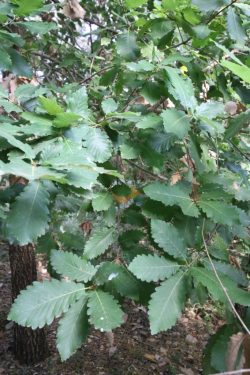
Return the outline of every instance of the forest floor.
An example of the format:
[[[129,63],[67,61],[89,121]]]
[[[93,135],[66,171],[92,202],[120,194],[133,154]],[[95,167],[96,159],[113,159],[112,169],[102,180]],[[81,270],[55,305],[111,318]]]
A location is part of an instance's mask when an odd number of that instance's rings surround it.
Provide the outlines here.
[[[11,305],[10,284],[10,272],[7,252],[1,249],[0,262],[0,375],[79,375],[158,375],[191,375],[202,374],[202,362],[203,350],[210,336],[222,323],[216,312],[211,310],[211,306],[202,309],[198,306],[187,308],[175,327],[165,333],[152,336],[150,334],[146,312],[144,308],[127,302],[123,307],[128,316],[125,324],[114,332],[114,338],[93,329],[84,345],[66,362],[61,362],[55,346],[55,334],[56,324],[48,328],[48,334],[50,349],[50,358],[34,366],[24,366],[15,361],[12,352],[12,322],[7,322],[7,314]]]

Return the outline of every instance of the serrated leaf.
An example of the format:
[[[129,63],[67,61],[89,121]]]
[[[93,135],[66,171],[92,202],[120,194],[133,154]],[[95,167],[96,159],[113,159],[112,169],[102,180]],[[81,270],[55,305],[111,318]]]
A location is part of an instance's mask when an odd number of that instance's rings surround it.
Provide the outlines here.
[[[148,114],[150,115],[142,116],[142,117],[139,122],[137,122],[135,126],[140,129],[157,128],[162,125],[162,118],[159,116],[155,114]]]
[[[112,243],[116,240],[115,231],[114,229],[106,228],[101,228],[103,229],[98,229],[94,232],[86,243],[84,251],[84,255],[89,259],[92,259],[104,253]]]
[[[8,143],[24,152],[24,153],[27,157],[31,159],[35,158],[35,153],[34,151],[28,143],[24,143],[19,140],[13,136],[15,135],[12,134],[12,128],[13,128],[10,124],[6,124],[2,123],[0,129],[0,136],[8,141]],[[1,101],[0,104],[1,106]]]
[[[145,194],[154,200],[159,201],[168,206],[176,205],[180,206],[184,214],[189,216],[198,217],[199,215],[199,211],[195,204],[189,196],[190,192],[189,188],[184,185],[180,184],[173,185],[173,186],[160,183],[156,182],[157,183],[152,183],[145,187],[144,190]]]
[[[199,105],[196,109],[196,114],[200,117],[205,117],[209,119],[213,119],[215,118],[219,115],[223,115],[225,111],[225,107],[224,103],[216,101],[211,101],[207,102],[204,102]]]
[[[47,179],[52,180],[59,181],[63,182],[64,176],[64,174],[58,172],[51,169],[47,167],[43,167],[30,164],[27,163],[20,159],[15,159],[9,163],[5,164],[4,163],[0,163],[0,170],[1,174],[12,174],[18,176],[20,176],[32,181],[34,180],[43,179]]]
[[[245,65],[240,65],[226,60],[222,60],[220,63],[222,66],[228,69],[234,74],[240,78],[247,83],[250,84],[250,68]]]
[[[12,62],[10,57],[6,50],[4,48],[0,48],[0,69],[3,70],[10,70],[11,68]]]
[[[51,22],[33,21],[27,21],[23,22],[17,22],[17,24],[22,26],[32,33],[33,34],[40,34],[42,35],[47,33],[52,30],[56,30],[58,26],[57,25],[55,22]]]
[[[149,316],[151,333],[154,334],[170,329],[176,322],[180,316],[185,303],[186,289],[185,280],[182,273],[178,273],[162,283],[155,291],[151,296],[148,313]]]
[[[192,3],[198,7],[201,11],[205,13],[214,11],[215,10],[220,7],[228,3],[224,0],[210,0],[207,2],[203,0],[192,0]]]
[[[151,220],[151,233],[154,240],[164,251],[176,258],[186,258],[186,248],[180,234],[173,224],[160,220]]]
[[[248,109],[247,111],[239,114],[230,119],[229,118],[229,123],[228,127],[225,132],[225,139],[228,139],[233,137],[238,134],[241,130],[243,128],[248,126],[250,122],[250,112]]]
[[[74,124],[78,121],[81,116],[77,114],[69,112],[62,112],[64,113],[60,113],[56,114],[56,118],[53,122],[53,126],[57,127],[58,128],[63,128],[68,127]]]
[[[53,281],[35,282],[25,290],[22,291],[20,295],[16,298],[8,316],[8,319],[14,321],[20,325],[33,328],[31,329],[41,328],[47,324],[51,324],[54,319],[58,317],[63,313],[67,312],[70,305],[85,294],[85,289],[83,284],[77,284],[73,282],[61,281],[54,279],[51,280]]]
[[[127,63],[127,65],[126,65],[129,70],[136,72],[146,72],[154,70],[154,65],[149,62],[146,60],[141,60],[136,63],[135,62]]]
[[[109,332],[118,327],[123,323],[123,312],[120,307],[117,301],[110,294],[97,289],[97,290],[88,293],[89,298],[88,303],[88,310],[87,312],[89,316],[89,320],[91,324],[93,324],[95,328],[100,330],[103,332]]]
[[[70,278],[70,280],[87,282],[92,279],[96,271],[96,269],[91,263],[84,260],[79,257],[71,252],[52,250],[51,255],[51,259],[50,257],[52,267],[54,268],[57,273]]]
[[[108,192],[100,192],[96,194],[92,200],[92,204],[94,211],[98,211],[96,212],[103,211],[107,211],[110,207],[112,205],[113,201],[112,195]]]
[[[241,19],[237,14],[234,8],[232,7],[231,6],[228,10],[227,15],[227,26],[230,37],[238,43],[240,44],[244,44],[244,41],[247,37],[245,33],[244,29],[241,22]]]
[[[32,0],[32,2],[29,0],[13,0],[15,1],[11,1],[16,4],[19,7],[14,8],[14,13],[18,15],[19,16],[23,16],[31,14],[35,11],[42,7],[43,3],[43,0]]]
[[[219,300],[225,303],[228,302],[227,298],[218,280],[213,271],[200,267],[191,267],[191,272],[195,280],[195,281],[199,282],[206,287],[211,295],[217,300]],[[250,306],[250,296],[249,292],[239,288],[237,286],[233,281],[226,276],[218,272],[219,277],[224,287],[225,287],[230,298],[234,303],[240,304],[244,306]]]
[[[41,96],[39,99],[39,101],[42,107],[48,114],[52,115],[56,115],[64,112],[64,109],[57,103],[55,99],[52,99]]]
[[[195,97],[193,85],[191,80],[180,75],[178,69],[173,68],[169,67],[166,67],[165,69],[169,77],[170,82],[169,85],[169,90],[176,100],[180,101],[180,103],[185,107],[183,108],[194,110],[197,105],[197,102]]]
[[[21,245],[32,243],[40,236],[44,234],[48,224],[49,218],[49,211],[48,207],[49,203],[49,193],[41,182],[33,181],[28,184],[12,205],[7,218],[6,227],[6,231],[10,242],[12,243],[16,241]]]
[[[171,133],[175,134],[178,138],[183,140],[184,138],[188,133],[190,129],[190,123],[189,123],[187,115],[183,111],[179,111],[173,108],[174,109],[168,109],[164,110],[161,114],[162,119],[163,117],[163,122],[165,130],[167,133]]]
[[[120,146],[121,157],[124,159],[128,160],[132,160],[137,158],[139,155],[139,150],[134,143],[130,141],[126,141],[125,143]]]
[[[130,264],[128,269],[138,278],[143,281],[151,282],[153,281],[155,282],[167,278],[178,271],[180,265],[163,257],[156,255],[138,255]]]
[[[239,213],[237,207],[234,206],[223,202],[207,200],[207,201],[204,200],[199,202],[198,201],[198,205],[207,216],[207,217],[211,219],[215,222],[220,224],[232,226],[233,225],[239,224]]]
[[[88,118],[90,113],[88,107],[88,97],[86,89],[86,87],[81,87],[80,89],[75,92],[69,94],[66,99],[66,102],[70,111],[71,112],[79,115],[85,118]]]
[[[109,138],[106,133],[102,130],[98,128],[91,128],[89,127],[86,134],[84,143],[83,143],[89,153],[94,161],[102,163],[106,161],[110,158],[112,150],[112,144]]]
[[[32,69],[30,65],[28,63],[17,51],[17,50],[10,48],[12,49],[8,49],[8,52],[11,58],[12,62],[12,66],[11,70],[15,75],[29,77],[27,78],[32,78]]]
[[[238,269],[234,267],[229,263],[225,263],[220,261],[217,261],[213,260],[213,263],[217,271],[227,276],[236,283],[246,287],[248,286],[248,280],[243,270]],[[207,260],[205,260],[205,267],[210,270],[212,270],[213,269],[211,263]]]
[[[70,170],[70,172],[68,172],[66,176],[68,184],[80,188],[91,190],[93,186],[97,181],[98,176],[98,172],[92,170],[87,167],[81,166],[83,167],[75,167]]]
[[[77,302],[73,304],[61,319],[59,325],[57,332],[56,344],[62,361],[67,360],[81,345],[86,339],[88,334],[88,327],[87,304],[87,297],[85,296],[80,298]]]
[[[138,281],[128,270],[128,269],[121,265],[113,262],[105,262],[100,264],[100,265],[95,276],[95,283],[98,285],[103,285],[107,286],[108,290],[112,292],[117,292],[122,296],[131,298],[138,301],[139,296]]]
[[[139,53],[139,49],[136,40],[136,35],[131,32],[127,32],[129,33],[125,33],[118,36],[116,44],[117,48],[117,53],[124,59],[129,61],[134,60],[138,57]]]

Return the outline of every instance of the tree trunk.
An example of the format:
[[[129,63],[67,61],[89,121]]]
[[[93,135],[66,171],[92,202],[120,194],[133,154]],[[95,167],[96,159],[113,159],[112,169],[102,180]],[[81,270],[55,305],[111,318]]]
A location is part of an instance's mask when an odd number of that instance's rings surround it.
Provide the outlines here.
[[[12,302],[17,297],[20,292],[33,282],[37,280],[37,273],[34,249],[33,245],[29,244],[25,246],[11,245],[9,247],[9,256],[11,272],[12,294]],[[46,338],[45,329],[39,329],[33,330],[30,328],[23,327],[15,323],[14,324],[14,354],[20,363],[31,364],[44,360],[48,355],[48,347]]]

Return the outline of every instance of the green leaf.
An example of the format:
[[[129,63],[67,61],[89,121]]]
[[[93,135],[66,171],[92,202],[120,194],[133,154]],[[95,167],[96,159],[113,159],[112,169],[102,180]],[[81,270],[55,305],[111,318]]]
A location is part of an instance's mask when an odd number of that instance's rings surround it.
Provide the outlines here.
[[[103,112],[106,114],[108,114],[116,111],[118,107],[118,105],[115,101],[114,99],[110,98],[105,100],[103,100],[101,105],[102,105]]]
[[[195,281],[199,282],[207,288],[209,292],[215,299],[225,303],[228,302],[227,298],[218,280],[213,271],[211,271],[201,267],[191,267],[191,272],[195,280]],[[250,306],[250,296],[249,292],[239,288],[237,286],[233,281],[226,276],[218,272],[219,277],[224,287],[225,287],[230,298],[234,303],[240,304],[244,306]]]
[[[104,253],[112,243],[116,240],[115,231],[114,229],[106,228],[101,228],[103,229],[98,229],[94,231],[90,238],[86,243],[84,251],[84,257],[85,255],[88,259],[92,259]]]
[[[227,276],[237,284],[239,284],[246,287],[248,286],[248,280],[244,272],[243,271],[232,266],[231,264],[213,260],[213,263],[217,271]],[[213,269],[211,264],[208,259],[205,262],[205,266],[206,268],[211,270]]]
[[[245,65],[240,65],[226,60],[222,60],[220,63],[222,66],[228,69],[234,74],[240,78],[247,83],[250,84],[250,68]]]
[[[33,34],[40,34],[42,35],[47,33],[52,30],[56,30],[58,27],[56,23],[55,22],[51,22],[33,21],[27,21],[23,22],[17,22],[16,24],[20,25],[24,27]]]
[[[147,0],[125,0],[125,4],[128,9],[132,9],[137,8],[143,5],[147,4]]]
[[[224,103],[220,102],[212,101],[208,101],[210,102],[205,102],[199,105],[196,109],[196,114],[200,117],[205,117],[209,119],[213,119],[217,117],[219,115],[223,115],[225,111],[224,107],[225,107]]]
[[[173,185],[173,186],[156,182],[150,184],[146,187],[144,189],[145,194],[154,200],[159,201],[168,206],[176,205],[180,206],[184,214],[189,216],[198,217],[199,215],[199,211],[195,204],[189,196],[190,192],[189,188],[184,185],[180,184]]]
[[[161,117],[163,118],[163,122],[165,130],[168,133],[172,133],[176,135],[179,139],[184,139],[184,138],[188,133],[190,129],[190,124],[187,116],[184,111],[179,111],[175,109],[167,109],[162,112]]]
[[[170,329],[174,325],[181,314],[185,303],[186,291],[185,278],[183,277],[183,273],[178,273],[162,283],[155,291],[152,295],[149,304],[148,316],[149,315],[151,333],[154,334]]]
[[[206,200],[208,201],[203,200],[203,201],[198,202],[198,205],[207,216],[208,218],[212,219],[215,223],[219,223],[224,225],[228,225],[230,226],[239,224],[239,213],[236,206],[231,205],[223,202]]]
[[[41,182],[33,181],[28,184],[12,205],[6,223],[6,231],[10,242],[12,243],[16,241],[21,245],[32,243],[40,236],[44,234],[48,224],[49,218],[49,211],[48,207],[49,203],[49,194],[44,186]]]
[[[93,185],[97,183],[97,179],[99,174],[96,171],[92,170],[87,166],[81,166],[79,167],[74,167],[70,169],[70,173],[69,171],[66,176],[67,180],[67,183],[76,187],[85,189],[90,190],[92,189]]]
[[[205,13],[214,11],[215,10],[220,7],[227,4],[227,0],[210,0],[206,2],[207,1],[201,0],[192,0],[192,3],[198,7],[201,11]]]
[[[12,135],[13,131],[13,126],[9,125],[11,124],[6,124],[2,123],[0,129],[0,136],[8,141],[8,143],[24,152],[24,153],[28,158],[33,159],[35,158],[35,153],[34,151],[28,143],[24,143],[20,141]],[[1,105],[1,100],[0,103]]]
[[[10,42],[11,46],[13,44],[19,46],[17,47],[22,47],[24,44],[25,43],[22,37],[16,33],[10,33],[4,30],[0,30],[0,39],[1,43],[4,42],[6,43],[6,41]]]
[[[155,66],[146,60],[141,60],[136,63],[134,62],[127,63],[126,65],[129,70],[136,72],[146,72],[154,70]]]
[[[162,3],[163,8],[167,10],[175,11],[178,7],[179,6],[182,4],[183,0],[163,0]]]
[[[5,164],[0,162],[0,168],[2,173],[7,174],[12,174],[18,176],[20,176],[32,181],[34,180],[41,179],[53,180],[58,181],[65,182],[64,179],[64,174],[62,174],[47,167],[43,167],[30,164],[27,163],[20,159],[15,159],[9,163]]]
[[[22,109],[18,106],[13,103],[12,104],[9,100],[1,99],[0,100],[0,106],[3,107],[4,111],[8,113],[14,112],[18,113],[22,112]],[[5,125],[8,126],[8,124]]]
[[[128,160],[132,160],[137,158],[139,155],[139,150],[134,143],[130,141],[126,141],[125,143],[120,146],[121,157],[124,159]]]
[[[238,134],[241,130],[241,129],[246,127],[249,125],[250,121],[250,110],[245,111],[247,112],[243,112],[238,115],[234,116],[234,117],[229,119],[229,124],[227,129],[226,130],[225,135],[225,139],[228,139],[233,137]]]
[[[118,36],[116,44],[117,48],[117,53],[124,59],[129,61],[134,60],[138,57],[139,53],[139,49],[136,40],[136,35],[131,32],[127,32],[129,33],[125,33]]]
[[[53,122],[53,126],[57,127],[58,128],[62,128],[71,126],[79,120],[80,116],[74,113],[68,112],[62,112],[64,113],[60,113],[56,114],[56,118]]]
[[[244,41],[247,37],[241,22],[241,19],[237,14],[234,8],[230,7],[228,10],[227,15],[227,26],[230,37],[234,40],[239,44],[244,44]]]
[[[138,282],[136,278],[128,271],[128,269],[121,265],[113,262],[105,262],[100,264],[100,265],[95,276],[95,280],[94,280],[97,285],[103,285],[107,286],[108,290],[111,292],[117,292],[122,296],[131,298],[135,300],[139,300],[139,293]]]
[[[109,138],[106,133],[102,130],[98,128],[88,128],[84,143],[84,145],[87,149],[87,153],[88,151],[92,157],[94,161],[101,163],[105,162],[106,161],[110,158],[112,149],[112,144]]]
[[[112,205],[113,201],[112,195],[108,192],[100,192],[96,194],[95,195],[92,201],[93,210],[98,212],[101,211],[107,211],[110,207]]]
[[[35,282],[20,294],[15,301],[7,318],[14,321],[20,325],[33,328],[31,329],[41,328],[47,324],[51,324],[55,318],[60,317],[62,313],[67,312],[69,308],[74,302],[85,294],[85,289],[83,285],[72,282],[64,281],[59,281],[53,278],[52,281]]]
[[[8,52],[11,58],[12,62],[12,66],[11,71],[15,74],[19,76],[24,76],[30,78],[32,78],[32,70],[30,66],[26,60],[14,49],[9,49]]]
[[[211,336],[205,349],[203,361],[203,366],[204,374],[209,374],[217,372],[221,373],[222,372],[226,372],[228,368],[227,364],[228,360],[228,351],[229,347],[230,339],[232,335],[238,332],[236,325],[232,324],[233,325],[224,325],[219,328],[214,335]]]
[[[152,281],[157,282],[155,281],[163,280],[168,277],[177,272],[180,265],[163,257],[156,255],[139,255],[133,259],[129,266],[129,270],[138,278],[143,281],[152,282]]]
[[[157,128],[162,125],[162,118],[159,116],[155,114],[150,114],[146,116],[142,116],[142,117],[140,120],[135,126],[140,129],[144,129],[153,128],[151,129]]]
[[[176,100],[180,101],[184,108],[194,110],[197,105],[197,103],[192,82],[190,78],[181,76],[180,71],[177,69],[169,67],[165,67],[165,69],[168,75],[170,81],[168,86],[170,92]]]
[[[32,2],[29,0],[12,0],[12,3],[16,4],[19,7],[15,8],[14,9],[14,13],[18,15],[19,16],[25,16],[31,14],[38,9],[42,7],[43,3],[43,0],[32,0]]]
[[[66,99],[66,102],[68,106],[68,110],[73,113],[77,114],[83,117],[84,118],[88,118],[89,116],[88,101],[88,97],[86,89],[86,87],[81,87],[81,88],[74,92],[69,94]]]
[[[176,258],[186,258],[186,248],[180,234],[173,224],[160,220],[151,220],[151,233],[154,240],[164,251]]]
[[[80,281],[87,282],[92,279],[96,271],[95,267],[91,263],[84,260],[79,257],[71,252],[52,250],[50,259],[52,267],[54,268],[57,273],[70,278],[72,280],[80,282]]]
[[[0,69],[3,70],[9,70],[11,69],[12,63],[10,56],[4,48],[0,48]]]
[[[60,320],[59,325],[57,332],[57,337],[56,341],[58,350],[62,361],[67,360],[82,344],[86,340],[88,333],[88,327],[87,304],[87,297],[83,296],[75,303],[74,303]]]
[[[117,301],[110,294],[97,289],[97,290],[88,293],[89,297],[88,304],[88,310],[87,312],[89,316],[89,320],[91,324],[93,324],[95,328],[101,330],[101,332],[109,332],[118,327],[123,323],[123,312],[120,307]]]
[[[55,99],[52,99],[41,96],[39,99],[39,101],[42,107],[48,114],[52,115],[56,115],[65,111],[64,110],[60,105],[59,106]]]

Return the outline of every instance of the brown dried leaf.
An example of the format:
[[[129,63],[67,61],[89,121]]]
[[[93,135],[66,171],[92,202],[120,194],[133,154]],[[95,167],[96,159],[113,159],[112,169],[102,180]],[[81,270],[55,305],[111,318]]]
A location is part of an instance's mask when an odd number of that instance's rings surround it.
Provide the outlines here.
[[[68,0],[66,4],[64,5],[63,10],[64,15],[72,19],[81,18],[83,19],[86,13],[85,11],[79,3],[78,0]]]
[[[182,179],[182,177],[180,173],[179,172],[175,172],[171,177],[170,184],[173,185],[174,185]]]

